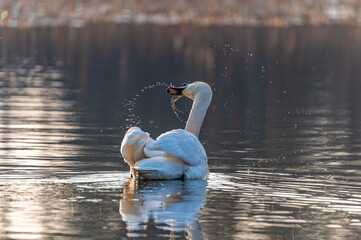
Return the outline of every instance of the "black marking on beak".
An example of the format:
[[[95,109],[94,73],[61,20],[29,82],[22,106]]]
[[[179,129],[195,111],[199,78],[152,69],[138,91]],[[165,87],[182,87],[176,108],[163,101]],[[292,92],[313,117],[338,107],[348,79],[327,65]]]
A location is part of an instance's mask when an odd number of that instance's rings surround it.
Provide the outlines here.
[[[173,95],[182,95],[182,91],[187,87],[185,86],[181,86],[183,87],[168,87],[166,90],[168,94]]]

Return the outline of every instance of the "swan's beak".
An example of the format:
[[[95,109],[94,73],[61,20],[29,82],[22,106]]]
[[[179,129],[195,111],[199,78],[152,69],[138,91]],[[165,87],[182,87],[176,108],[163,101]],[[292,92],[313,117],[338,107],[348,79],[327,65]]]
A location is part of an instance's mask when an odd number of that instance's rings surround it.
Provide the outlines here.
[[[180,87],[168,87],[166,91],[167,91],[168,94],[173,95],[175,96],[172,99],[173,102],[175,102],[180,99],[180,98],[184,96],[182,92],[183,92],[183,91],[186,87],[187,86],[184,86]]]
[[[166,91],[167,91],[168,94],[173,95],[183,95],[182,92],[186,87],[187,86],[182,86],[184,87],[168,87]]]

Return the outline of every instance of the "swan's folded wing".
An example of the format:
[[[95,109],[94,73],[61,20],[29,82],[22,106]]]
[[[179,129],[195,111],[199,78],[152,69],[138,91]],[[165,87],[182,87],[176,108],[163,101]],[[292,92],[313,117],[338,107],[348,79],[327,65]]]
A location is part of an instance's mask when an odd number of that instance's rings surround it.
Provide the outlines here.
[[[182,129],[176,129],[178,130],[173,130],[163,134],[159,136],[153,146],[154,150],[158,148],[173,156],[174,156],[182,160],[188,164],[194,166],[199,164],[207,159],[206,153],[202,145],[198,139],[192,134]]]
[[[150,137],[148,137],[148,139],[145,146],[147,146],[144,149],[144,153],[146,157],[150,158],[154,157],[163,156],[163,152],[164,153],[161,149],[149,149],[147,148],[152,148],[155,142],[155,140],[154,140]]]

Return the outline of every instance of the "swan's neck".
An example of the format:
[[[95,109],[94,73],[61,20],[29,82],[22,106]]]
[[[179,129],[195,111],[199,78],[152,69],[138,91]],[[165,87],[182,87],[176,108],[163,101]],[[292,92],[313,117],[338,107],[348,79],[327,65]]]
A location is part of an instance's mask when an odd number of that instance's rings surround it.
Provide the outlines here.
[[[211,96],[196,95],[193,102],[193,105],[186,124],[185,130],[191,133],[197,137],[198,139],[199,135],[200,129],[202,125],[206,112],[211,101]]]

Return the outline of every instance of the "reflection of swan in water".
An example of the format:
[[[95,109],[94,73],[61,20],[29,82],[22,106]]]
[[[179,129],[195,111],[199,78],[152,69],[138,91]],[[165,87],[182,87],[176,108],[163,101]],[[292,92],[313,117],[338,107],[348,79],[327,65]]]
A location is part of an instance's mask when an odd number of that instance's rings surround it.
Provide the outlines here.
[[[119,210],[123,221],[127,223],[128,237],[155,237],[164,236],[167,234],[175,235],[175,234],[183,236],[185,231],[187,235],[187,239],[203,239],[203,233],[198,218],[199,213],[205,202],[207,182],[203,180],[183,181],[151,181],[141,182],[131,179],[124,184],[123,195],[120,201],[120,206]]]
[[[155,142],[148,134],[137,127],[133,127],[129,129],[125,135],[121,145],[121,153],[125,161],[130,166],[132,175],[136,178],[153,179],[178,179],[182,178],[189,179],[206,179],[208,175],[208,169],[206,152],[198,139],[201,126],[212,97],[212,91],[209,85],[203,82],[195,82],[191,84],[184,84],[183,87],[168,87],[167,92],[172,95],[185,96],[193,100],[193,105],[185,129],[178,129],[167,132],[158,137]]]

